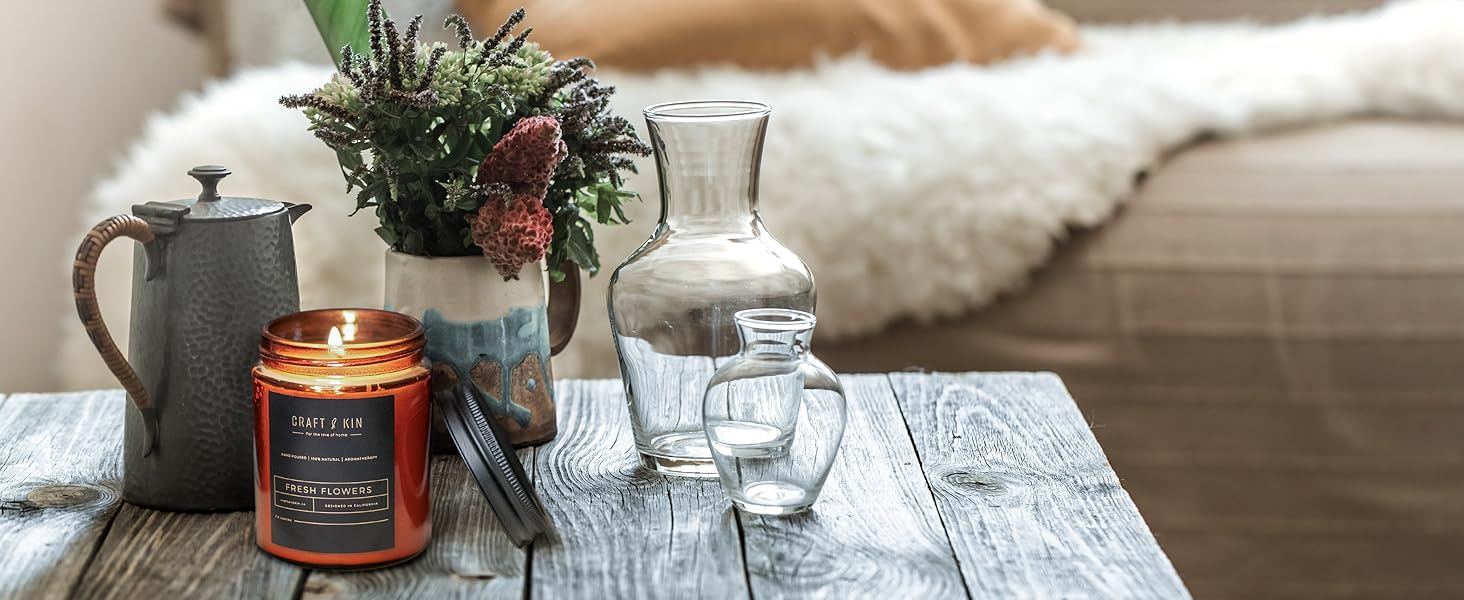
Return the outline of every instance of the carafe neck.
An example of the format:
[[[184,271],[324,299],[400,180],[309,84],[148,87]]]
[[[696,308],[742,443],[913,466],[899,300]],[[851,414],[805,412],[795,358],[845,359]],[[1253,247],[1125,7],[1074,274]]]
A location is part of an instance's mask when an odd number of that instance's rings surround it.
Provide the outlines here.
[[[661,104],[646,108],[645,114],[656,158],[661,192],[661,224],[680,231],[704,229],[722,231],[752,229],[756,224],[759,169],[764,138],[770,109],[765,104],[737,101],[707,101]]]

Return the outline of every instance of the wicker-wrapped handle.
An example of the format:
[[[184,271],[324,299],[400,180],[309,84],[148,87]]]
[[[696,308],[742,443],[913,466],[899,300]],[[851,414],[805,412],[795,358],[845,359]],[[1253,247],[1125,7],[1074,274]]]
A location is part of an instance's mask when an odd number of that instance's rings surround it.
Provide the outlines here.
[[[145,455],[150,454],[155,446],[157,437],[157,420],[151,396],[124,355],[117,347],[103,321],[95,291],[95,272],[101,252],[109,242],[119,237],[128,237],[145,244],[153,241],[156,237],[147,222],[133,215],[119,215],[107,219],[90,230],[78,248],[73,265],[73,278],[74,298],[78,314],[91,340],[111,372],[122,385],[131,399],[142,414],[145,432]]]

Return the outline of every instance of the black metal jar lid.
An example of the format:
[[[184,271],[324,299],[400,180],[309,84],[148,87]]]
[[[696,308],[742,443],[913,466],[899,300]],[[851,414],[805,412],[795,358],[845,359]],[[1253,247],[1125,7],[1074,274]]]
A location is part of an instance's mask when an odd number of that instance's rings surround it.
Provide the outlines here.
[[[434,400],[440,409],[452,440],[504,528],[516,545],[522,546],[543,535],[552,534],[552,525],[541,505],[537,495],[507,437],[484,405],[475,385],[449,362],[434,363],[432,371]]]

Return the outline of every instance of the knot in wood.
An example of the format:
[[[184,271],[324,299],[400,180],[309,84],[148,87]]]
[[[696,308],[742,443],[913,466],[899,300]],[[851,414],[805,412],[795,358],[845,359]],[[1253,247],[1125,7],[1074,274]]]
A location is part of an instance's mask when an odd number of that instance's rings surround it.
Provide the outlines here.
[[[113,495],[107,490],[93,486],[86,485],[55,484],[41,486],[32,490],[27,494],[24,502],[37,509],[62,508],[91,505],[105,502]]]
[[[1103,478],[1105,479],[1091,480],[1075,486],[1077,490],[1090,495],[1108,495],[1116,493],[1123,493],[1123,489],[1120,483],[1115,479]]]
[[[961,470],[954,470],[943,474],[941,479],[953,487],[958,488],[967,493],[982,495],[1000,495],[1008,492],[1009,487],[996,473],[984,473]]]
[[[348,590],[336,581],[332,579],[311,577],[306,580],[302,590],[302,598],[311,598],[334,597],[345,594]]]
[[[454,573],[450,575],[455,579],[471,581],[490,581],[497,578],[496,574],[486,573]]]

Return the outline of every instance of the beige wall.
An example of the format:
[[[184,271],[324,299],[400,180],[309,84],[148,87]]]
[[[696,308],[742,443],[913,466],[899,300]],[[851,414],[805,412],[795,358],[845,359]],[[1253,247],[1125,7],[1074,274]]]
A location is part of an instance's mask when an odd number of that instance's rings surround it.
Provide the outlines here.
[[[104,177],[129,140],[139,133],[147,113],[169,107],[183,90],[198,87],[205,78],[207,62],[203,46],[167,22],[155,0],[68,0],[6,3],[0,27],[0,75],[6,93],[0,94],[0,205],[6,226],[0,238],[0,271],[5,278],[0,295],[0,393],[56,389],[54,367],[60,320],[75,309],[63,300],[70,283],[64,264],[78,241],[73,238],[84,197],[93,184]]]

